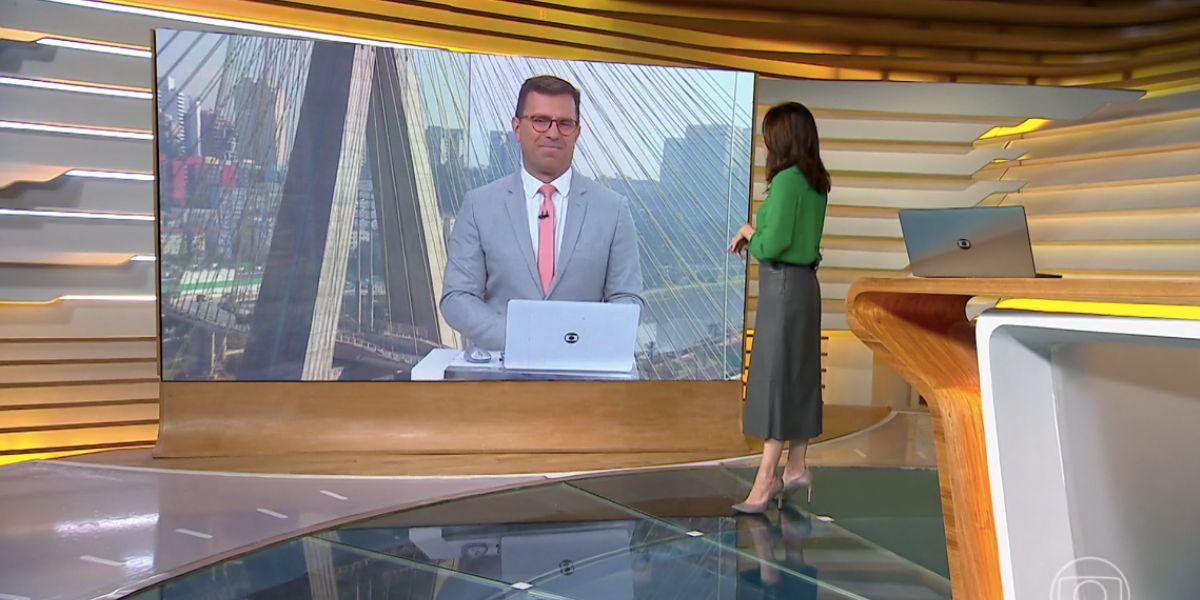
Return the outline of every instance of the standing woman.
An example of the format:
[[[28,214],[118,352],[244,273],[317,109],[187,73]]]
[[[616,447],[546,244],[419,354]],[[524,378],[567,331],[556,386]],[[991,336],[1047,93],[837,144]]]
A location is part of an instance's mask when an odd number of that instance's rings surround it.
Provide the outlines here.
[[[762,126],[766,152],[768,194],[757,213],[757,228],[745,223],[729,243],[729,251],[741,255],[746,248],[760,262],[758,307],[743,420],[744,434],[765,440],[763,454],[753,487],[745,501],[732,507],[743,513],[763,513],[775,497],[780,499],[801,488],[808,488],[811,499],[812,476],[805,462],[808,441],[822,432],[821,370],[820,365],[821,297],[816,271],[831,179],[820,158],[817,128],[810,110],[795,102],[775,106],[766,113]],[[775,477],[785,440],[791,443],[782,479]]]

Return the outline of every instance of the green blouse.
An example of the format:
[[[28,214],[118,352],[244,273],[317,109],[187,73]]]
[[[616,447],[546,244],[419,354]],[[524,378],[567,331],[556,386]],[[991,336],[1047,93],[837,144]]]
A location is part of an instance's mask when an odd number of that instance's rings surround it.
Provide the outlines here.
[[[802,265],[812,265],[821,259],[819,248],[822,235],[828,196],[814,190],[798,167],[792,166],[780,172],[772,179],[766,199],[756,212],[756,230],[749,241],[749,251],[759,261],[774,261]]]

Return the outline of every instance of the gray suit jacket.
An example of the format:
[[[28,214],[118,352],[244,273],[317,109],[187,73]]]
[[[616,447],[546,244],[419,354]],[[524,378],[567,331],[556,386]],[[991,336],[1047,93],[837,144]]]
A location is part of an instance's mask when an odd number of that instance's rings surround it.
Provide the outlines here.
[[[449,242],[440,308],[447,323],[477,345],[492,350],[504,349],[507,304],[510,299],[538,299],[603,302],[634,302],[644,305],[638,240],[627,199],[578,173],[573,175],[561,245],[549,294],[543,293],[537,269],[520,172],[468,192],[458,213]]]

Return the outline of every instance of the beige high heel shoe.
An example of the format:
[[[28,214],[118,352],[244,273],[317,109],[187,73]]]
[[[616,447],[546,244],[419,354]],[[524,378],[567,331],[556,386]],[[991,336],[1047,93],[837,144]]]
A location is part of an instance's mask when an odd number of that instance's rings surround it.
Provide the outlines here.
[[[783,504],[785,487],[782,480],[776,479],[773,483],[767,498],[765,501],[758,503],[743,502],[732,505],[732,508],[739,513],[750,514],[762,514],[767,510],[773,501],[777,504],[777,507],[782,508]]]
[[[806,469],[804,474],[788,481],[780,481],[783,483],[782,494],[785,497],[789,496],[797,491],[801,488],[807,488],[807,499],[810,504],[812,499],[813,481],[812,473],[811,469]]]

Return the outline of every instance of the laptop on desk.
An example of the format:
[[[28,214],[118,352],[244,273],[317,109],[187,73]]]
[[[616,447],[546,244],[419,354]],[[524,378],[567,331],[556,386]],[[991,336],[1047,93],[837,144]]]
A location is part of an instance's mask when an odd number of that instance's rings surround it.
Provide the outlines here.
[[[637,304],[527,300],[510,300],[508,306],[503,364],[505,370],[594,373],[629,373],[635,369],[634,354],[641,307]]]
[[[921,277],[1031,278],[1036,277],[1057,278],[1062,276],[1037,273],[1035,266],[1024,208],[1020,206],[999,206],[939,209],[905,209],[898,211],[903,235],[913,275]]]

